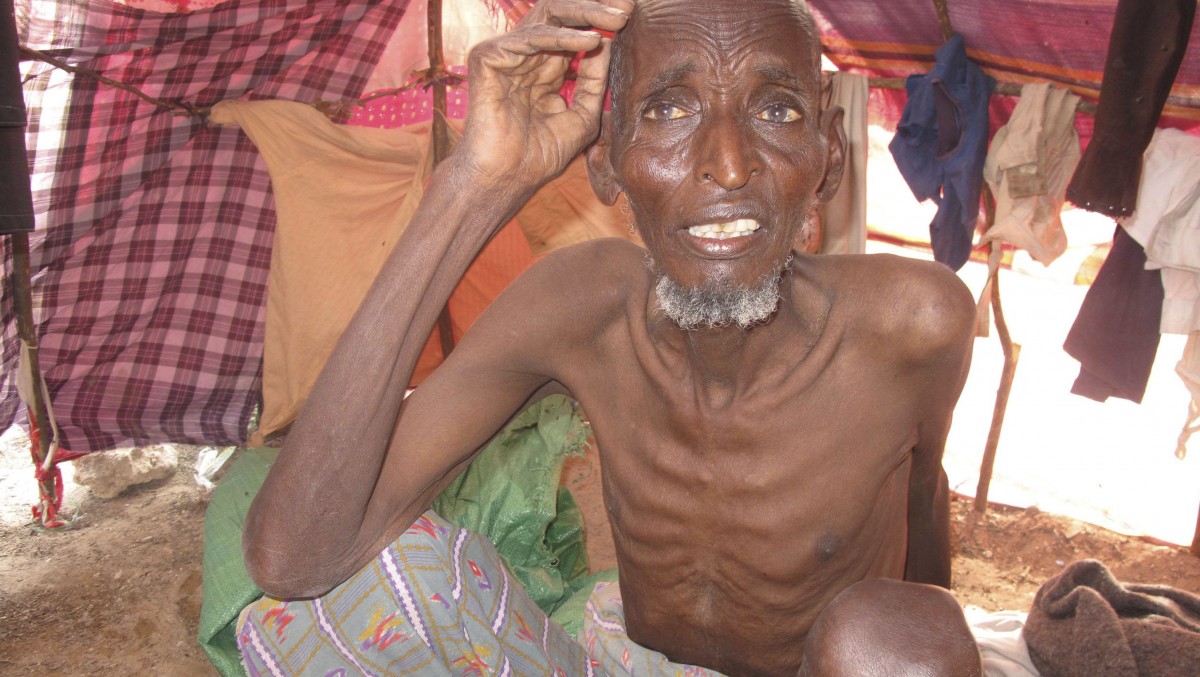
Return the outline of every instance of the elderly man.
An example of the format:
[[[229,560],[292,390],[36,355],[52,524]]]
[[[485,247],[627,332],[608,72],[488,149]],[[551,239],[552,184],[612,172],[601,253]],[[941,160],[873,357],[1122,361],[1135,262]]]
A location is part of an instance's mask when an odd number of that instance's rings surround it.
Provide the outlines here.
[[[425,512],[434,497],[514,413],[544,392],[568,392],[587,411],[600,449],[605,498],[620,567],[619,600],[631,645],[668,660],[734,675],[979,674],[978,654],[949,585],[948,493],[941,460],[952,411],[968,369],[974,306],[963,284],[939,265],[885,256],[821,257],[792,252],[817,205],[836,191],[844,160],[839,111],[819,110],[819,41],[805,5],[791,0],[579,0],[542,0],[514,31],[477,47],[470,59],[470,109],[462,145],[438,170],[420,209],[332,355],[252,509],[245,530],[247,567],[266,593],[281,598],[313,597],[314,634],[331,634],[325,611],[338,586],[369,586],[351,577],[376,561],[407,621],[411,651],[436,652],[432,623],[421,622],[421,606],[450,608],[463,594],[457,540],[449,552],[454,592],[422,599],[407,576],[426,568],[389,551],[406,531],[436,535],[446,528]],[[597,241],[555,253],[533,267],[494,303],[435,374],[404,400],[413,364],[447,297],[477,252],[529,197],[587,146],[587,161],[595,192],[608,203],[625,194],[648,252],[621,241]],[[528,658],[560,643],[549,623],[517,614],[530,645],[481,644],[479,610],[458,612],[466,658],[443,655],[444,668],[409,653],[382,671],[445,674],[621,671],[576,644],[574,658]],[[252,628],[242,633],[243,649],[285,663],[291,648],[266,648]],[[570,107],[558,94],[573,53],[585,52]],[[352,639],[329,641],[348,668],[369,672]],[[512,601],[506,578],[490,630],[500,632]],[[612,107],[600,120],[606,82],[611,79]],[[613,44],[592,29],[619,31]]]

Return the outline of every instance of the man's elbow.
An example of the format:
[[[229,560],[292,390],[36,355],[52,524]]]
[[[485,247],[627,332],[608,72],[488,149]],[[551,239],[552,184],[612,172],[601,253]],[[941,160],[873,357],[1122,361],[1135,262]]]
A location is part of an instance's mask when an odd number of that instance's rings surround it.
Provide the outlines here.
[[[320,566],[300,557],[290,557],[280,551],[266,547],[260,542],[243,537],[243,555],[246,571],[255,585],[269,597],[280,599],[311,598],[321,596],[327,593],[341,581],[331,580],[332,568]]]

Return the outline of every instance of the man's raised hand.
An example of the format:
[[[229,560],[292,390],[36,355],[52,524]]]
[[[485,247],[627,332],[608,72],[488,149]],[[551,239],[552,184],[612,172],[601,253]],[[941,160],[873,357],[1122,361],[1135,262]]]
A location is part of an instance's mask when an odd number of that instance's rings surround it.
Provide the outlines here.
[[[469,61],[470,106],[463,141],[454,158],[481,188],[529,193],[559,173],[598,133],[609,62],[609,41],[594,30],[620,31],[633,8],[632,0],[541,0],[511,32],[482,43],[472,50]],[[559,93],[572,60],[578,52],[586,53],[578,68],[573,103],[569,107]]]

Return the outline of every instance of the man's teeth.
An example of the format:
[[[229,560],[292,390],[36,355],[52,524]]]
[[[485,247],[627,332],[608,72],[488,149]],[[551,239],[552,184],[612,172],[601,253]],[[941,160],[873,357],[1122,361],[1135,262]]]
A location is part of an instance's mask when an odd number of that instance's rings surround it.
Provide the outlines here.
[[[721,240],[746,236],[758,230],[761,225],[753,219],[741,219],[727,223],[710,224],[688,227],[689,234],[696,237]]]

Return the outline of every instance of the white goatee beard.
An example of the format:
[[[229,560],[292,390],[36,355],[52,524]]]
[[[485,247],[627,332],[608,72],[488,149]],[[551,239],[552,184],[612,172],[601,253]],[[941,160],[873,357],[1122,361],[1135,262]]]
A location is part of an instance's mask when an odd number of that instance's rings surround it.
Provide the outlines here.
[[[656,288],[658,304],[663,313],[682,329],[687,330],[723,327],[733,325],[744,330],[768,321],[779,306],[781,277],[793,257],[789,256],[781,265],[751,286],[732,286],[721,280],[708,282],[698,287],[684,287],[664,273],[660,273]]]

